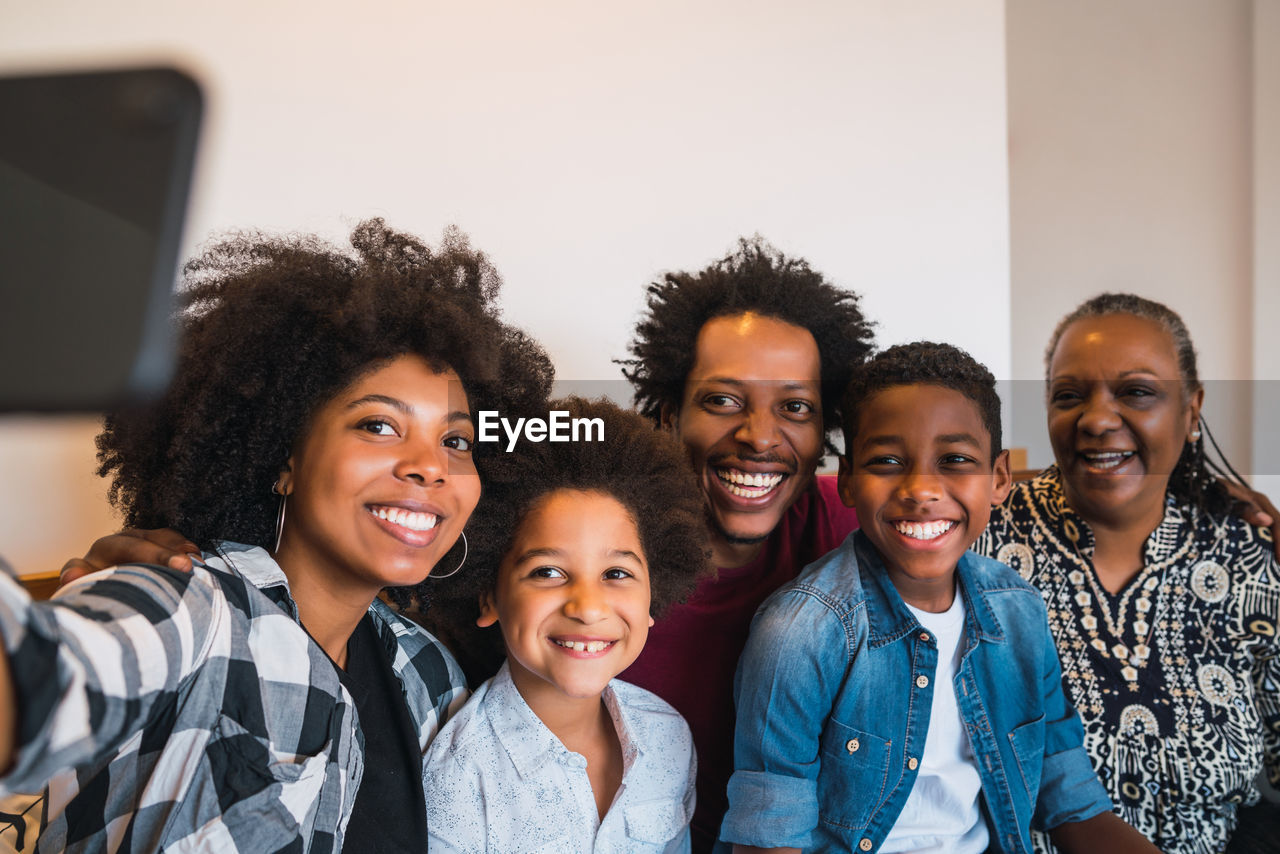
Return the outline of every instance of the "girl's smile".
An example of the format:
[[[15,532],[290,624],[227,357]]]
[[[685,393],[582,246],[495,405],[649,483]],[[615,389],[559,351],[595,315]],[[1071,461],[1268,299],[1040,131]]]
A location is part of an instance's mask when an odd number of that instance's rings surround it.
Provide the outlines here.
[[[499,569],[495,591],[482,602],[480,626],[499,624],[506,644],[512,679],[535,713],[547,703],[561,705],[566,697],[596,701],[610,680],[634,661],[643,647],[651,624],[648,568],[637,527],[628,510],[613,497],[599,492],[561,489],[540,498],[524,516]]]

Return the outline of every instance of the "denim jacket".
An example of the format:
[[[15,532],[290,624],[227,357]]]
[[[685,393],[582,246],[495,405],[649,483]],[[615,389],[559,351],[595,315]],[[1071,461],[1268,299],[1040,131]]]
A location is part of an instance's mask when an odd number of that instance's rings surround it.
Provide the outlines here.
[[[814,564],[760,607],[736,677],[735,771],[729,785],[730,808],[720,832],[723,840],[748,845],[867,852],[879,848],[897,819],[914,784],[929,725],[937,644],[915,619],[888,578],[879,555],[864,534],[855,531],[843,545]],[[1043,830],[1111,810],[1111,804],[1082,747],[1083,729],[1062,688],[1059,664],[1040,594],[1005,565],[966,551],[956,569],[965,608],[964,653],[954,679],[958,705],[977,763],[993,851],[1030,851],[1032,827]]]

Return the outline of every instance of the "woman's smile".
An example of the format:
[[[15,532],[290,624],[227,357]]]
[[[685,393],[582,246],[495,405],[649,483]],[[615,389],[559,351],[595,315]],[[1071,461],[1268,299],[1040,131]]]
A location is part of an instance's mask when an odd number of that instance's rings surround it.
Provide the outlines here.
[[[474,431],[462,385],[453,370],[438,371],[417,356],[401,356],[367,373],[320,408],[290,458],[280,482],[288,492],[286,520],[277,559],[285,567],[302,560],[315,572],[322,572],[332,588],[357,587],[374,592],[389,586],[407,586],[421,582],[455,542],[479,498],[480,485],[471,456]]]

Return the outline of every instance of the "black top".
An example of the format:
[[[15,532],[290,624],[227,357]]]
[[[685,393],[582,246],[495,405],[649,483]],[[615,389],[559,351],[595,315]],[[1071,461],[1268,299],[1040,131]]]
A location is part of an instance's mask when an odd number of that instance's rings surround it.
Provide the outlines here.
[[[400,683],[391,667],[387,653],[370,617],[366,614],[347,644],[347,670],[339,672],[341,680],[354,699],[364,740],[364,772],[345,837],[342,852],[382,852],[420,854],[426,847],[427,832],[421,756]]]

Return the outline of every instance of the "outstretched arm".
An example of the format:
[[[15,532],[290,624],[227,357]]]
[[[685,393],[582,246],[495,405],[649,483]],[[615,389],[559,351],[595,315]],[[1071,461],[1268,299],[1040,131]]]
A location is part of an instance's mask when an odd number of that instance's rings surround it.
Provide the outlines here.
[[[96,576],[50,602],[33,602],[21,586],[7,575],[0,575],[0,630],[6,679],[0,681],[0,758],[4,773],[0,788],[22,791],[43,785],[55,772],[86,764],[110,754],[142,727],[157,704],[169,701],[187,676],[203,665],[227,615],[227,601],[206,571],[189,574],[161,568],[125,567]]]
[[[1160,854],[1159,850],[1144,836],[1113,813],[1105,812],[1081,821],[1065,823],[1052,829],[1050,835],[1053,844],[1065,854]]]
[[[186,537],[173,529],[126,529],[116,534],[107,535],[95,541],[83,558],[72,558],[65,563],[61,571],[61,581],[63,585],[89,574],[111,567],[128,564],[150,564],[164,566],[181,571],[190,571],[192,567],[191,554],[199,555],[200,549]]]
[[[11,766],[17,726],[17,712],[14,689],[7,651],[3,650],[3,644],[0,644],[0,775],[6,773]]]

